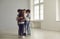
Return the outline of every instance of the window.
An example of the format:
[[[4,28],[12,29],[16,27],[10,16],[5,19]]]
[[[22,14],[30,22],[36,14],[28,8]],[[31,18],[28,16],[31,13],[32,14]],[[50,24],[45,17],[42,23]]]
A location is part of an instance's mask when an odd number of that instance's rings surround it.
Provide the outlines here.
[[[43,18],[44,16],[44,5],[42,3],[40,6],[40,20],[41,20],[45,19]]]
[[[44,1],[45,0],[40,0],[40,3],[43,3]]]
[[[44,0],[33,0],[33,1],[32,4],[33,2],[32,8],[33,6],[33,20],[44,20]]]
[[[34,4],[38,4],[39,2],[39,0],[34,0]]]
[[[38,6],[34,6],[34,18],[35,20],[39,20],[39,6],[37,5]]]
[[[59,9],[58,0],[56,0],[56,21],[60,21],[59,14]]]

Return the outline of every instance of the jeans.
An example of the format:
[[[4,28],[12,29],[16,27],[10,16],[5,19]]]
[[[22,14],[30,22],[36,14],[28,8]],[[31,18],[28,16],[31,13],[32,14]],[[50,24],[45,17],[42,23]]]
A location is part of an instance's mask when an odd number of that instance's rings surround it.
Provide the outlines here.
[[[30,25],[30,21],[25,21],[24,26],[24,33],[28,32],[26,33],[30,35],[31,33],[29,23]]]
[[[30,25],[30,21],[28,21],[26,22],[27,30],[27,34],[31,35],[29,34],[31,34],[29,23]]]
[[[23,35],[24,28],[24,24],[18,24],[19,28],[18,33],[18,35],[21,35],[19,36]]]

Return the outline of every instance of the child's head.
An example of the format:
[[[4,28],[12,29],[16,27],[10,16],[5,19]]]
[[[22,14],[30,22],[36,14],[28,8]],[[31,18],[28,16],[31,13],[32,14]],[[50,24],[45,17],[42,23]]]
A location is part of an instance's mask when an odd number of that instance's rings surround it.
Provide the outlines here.
[[[30,13],[30,10],[28,9],[27,8],[26,13]]]
[[[23,9],[23,12],[26,13],[26,9]]]
[[[18,9],[17,12],[20,13],[22,12],[22,9]]]

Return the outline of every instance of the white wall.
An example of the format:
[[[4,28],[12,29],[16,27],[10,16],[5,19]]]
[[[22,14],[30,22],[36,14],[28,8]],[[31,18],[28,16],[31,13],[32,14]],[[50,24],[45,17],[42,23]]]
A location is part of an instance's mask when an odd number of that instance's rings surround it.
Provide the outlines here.
[[[31,24],[32,26],[30,27],[35,28],[41,28],[41,24],[40,21],[32,21]]]
[[[27,0],[0,0],[0,30],[10,30],[17,29],[16,17],[17,13],[17,9],[21,8],[22,9],[28,9],[29,7],[29,1]]]
[[[37,28],[41,28],[41,24],[40,21],[34,21],[33,18],[33,10],[34,12],[33,7],[33,0],[30,0],[30,4],[31,14],[31,22],[32,20],[31,24],[32,26],[30,27]]]
[[[60,31],[60,22],[56,22],[56,0],[45,0],[44,3],[44,14],[45,18],[44,16],[44,21],[41,22],[41,28],[44,29],[49,30],[53,30]]]

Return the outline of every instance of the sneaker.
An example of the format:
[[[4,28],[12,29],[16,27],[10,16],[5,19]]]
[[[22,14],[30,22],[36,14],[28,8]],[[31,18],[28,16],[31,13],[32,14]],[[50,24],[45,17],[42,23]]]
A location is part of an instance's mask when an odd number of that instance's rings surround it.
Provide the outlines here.
[[[23,36],[26,36],[26,33],[23,33]]]

